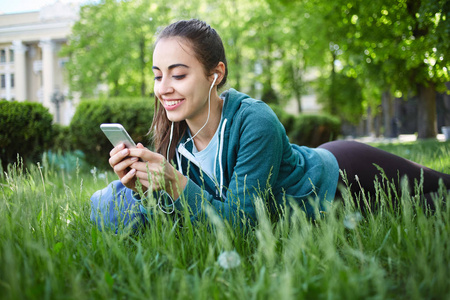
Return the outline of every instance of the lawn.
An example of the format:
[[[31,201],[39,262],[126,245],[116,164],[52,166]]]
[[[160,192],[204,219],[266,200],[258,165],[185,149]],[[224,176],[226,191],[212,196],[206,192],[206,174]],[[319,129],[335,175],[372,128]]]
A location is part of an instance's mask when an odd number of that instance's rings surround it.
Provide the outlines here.
[[[259,225],[246,233],[231,229],[217,217],[211,218],[212,228],[203,223],[193,227],[188,221],[181,226],[157,210],[147,229],[136,232],[124,227],[116,234],[110,231],[100,231],[90,221],[90,196],[115,178],[115,174],[100,172],[78,162],[71,155],[45,156],[41,163],[23,168],[11,167],[0,175],[0,299],[7,299],[284,299],[450,299],[450,206],[442,205],[441,199],[450,200],[450,193],[442,189],[435,214],[417,207],[415,196],[405,193],[398,195],[390,190],[380,190],[378,195],[382,208],[375,213],[363,214],[349,204],[351,199],[345,197],[346,207],[336,203],[326,216],[313,222],[307,219],[302,211],[295,207],[276,223],[271,223],[261,201],[256,201]],[[410,144],[376,146],[450,174],[450,142],[423,142]],[[388,204],[394,197],[398,197],[402,207],[392,209]]]

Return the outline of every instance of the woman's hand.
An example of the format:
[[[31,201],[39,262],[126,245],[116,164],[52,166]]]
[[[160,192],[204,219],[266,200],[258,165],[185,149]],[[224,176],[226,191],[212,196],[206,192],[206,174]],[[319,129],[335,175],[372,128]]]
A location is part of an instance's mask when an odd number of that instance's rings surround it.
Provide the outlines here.
[[[133,170],[131,167],[132,164],[138,160],[138,157],[129,157],[129,150],[123,143],[113,148],[110,152],[110,156],[109,163],[110,165],[118,176],[122,183],[127,187],[136,191],[135,184],[136,178],[133,176],[136,170]]]
[[[124,145],[120,145],[114,148],[110,154],[111,157],[109,161],[115,172],[119,177],[122,183],[127,187],[136,191],[136,180],[138,177],[144,191],[149,189],[154,190],[165,190],[173,199],[177,199],[187,183],[187,178],[179,172],[160,154],[151,151],[146,148],[139,142],[136,148],[127,149]]]

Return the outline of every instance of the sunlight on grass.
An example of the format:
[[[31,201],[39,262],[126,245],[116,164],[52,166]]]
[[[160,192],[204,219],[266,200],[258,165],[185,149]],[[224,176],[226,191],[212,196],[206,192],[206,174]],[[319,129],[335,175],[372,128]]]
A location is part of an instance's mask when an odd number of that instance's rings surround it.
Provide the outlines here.
[[[450,142],[438,142],[430,140],[431,141],[424,141],[411,143],[397,144],[372,144],[375,146],[386,151],[390,152],[408,159],[422,164],[428,167],[444,173],[450,173]]]
[[[129,228],[122,228],[117,235],[108,230],[100,231],[90,221],[90,196],[115,178],[114,174],[87,169],[79,164],[61,167],[61,160],[47,156],[40,164],[24,167],[19,163],[0,173],[0,296],[6,299],[33,299],[56,298],[85,299],[91,298],[134,299],[154,298],[161,299],[185,298],[196,299],[286,299],[335,298],[339,299],[374,298],[449,298],[450,234],[450,207],[442,205],[442,198],[450,199],[448,192],[443,187],[437,200],[437,211],[433,214],[421,208],[415,195],[407,191],[406,182],[402,182],[402,193],[393,192],[388,183],[381,181],[375,182],[380,209],[375,213],[363,213],[350,204],[353,196],[346,194],[343,200],[347,205],[336,202],[326,216],[311,222],[298,206],[287,207],[277,223],[272,223],[262,198],[255,201],[259,225],[248,232],[236,231],[212,211],[208,212],[211,222],[202,221],[194,227],[185,215],[181,224],[155,207],[147,227],[135,232]],[[384,149],[447,173],[450,172],[450,143],[427,142],[422,144],[398,145],[379,145]],[[393,199],[401,203],[400,208],[389,205]]]

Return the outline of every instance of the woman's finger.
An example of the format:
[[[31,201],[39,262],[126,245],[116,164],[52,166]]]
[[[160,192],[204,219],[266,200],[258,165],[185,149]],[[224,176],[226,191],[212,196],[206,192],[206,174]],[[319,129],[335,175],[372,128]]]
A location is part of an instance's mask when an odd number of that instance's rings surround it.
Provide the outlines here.
[[[115,154],[124,149],[125,149],[125,145],[124,143],[120,143],[120,144],[113,148],[110,152],[110,157],[114,156]]]
[[[136,171],[135,169],[130,169],[125,175],[121,177],[121,181],[125,186],[130,188],[135,189],[135,185],[136,177],[135,179]]]
[[[120,151],[117,152],[117,153],[110,157],[109,162],[110,166],[114,168],[114,166],[118,164],[118,163],[122,161],[127,157],[129,156],[129,149],[127,148],[125,148]]]
[[[153,152],[148,149],[143,147],[144,148],[138,147],[140,148],[133,148],[129,149],[129,156],[142,158],[143,161],[147,161],[151,163],[156,163],[160,164],[164,161],[164,157],[161,154]]]
[[[119,177],[122,177],[124,175],[123,172],[128,172],[132,167],[133,169],[132,165],[136,162],[138,158],[128,158],[121,161],[117,164],[113,166],[113,169],[115,173],[119,175]]]

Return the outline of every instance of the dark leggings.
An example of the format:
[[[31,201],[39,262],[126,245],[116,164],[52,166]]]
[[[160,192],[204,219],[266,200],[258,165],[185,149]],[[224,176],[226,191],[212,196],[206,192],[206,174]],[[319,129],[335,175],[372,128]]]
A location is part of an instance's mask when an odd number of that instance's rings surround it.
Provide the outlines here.
[[[420,182],[421,178],[421,170],[423,170],[423,191],[424,197],[422,200],[424,204],[434,209],[434,204],[432,198],[432,194],[438,191],[440,177],[447,189],[450,189],[450,174],[441,173],[411,161],[374,147],[361,143],[353,141],[334,141],[320,145],[319,148],[323,148],[328,150],[336,157],[340,169],[345,171],[349,186],[352,193],[356,195],[361,192],[361,188],[370,195],[373,202],[375,198],[375,186],[374,181],[376,176],[381,181],[381,174],[375,164],[382,168],[390,182],[394,180],[398,190],[399,181],[405,174],[408,178],[411,191],[413,190],[415,181]],[[355,203],[364,208],[363,197],[354,197],[359,199],[360,203]],[[336,199],[341,197],[339,188],[336,193]],[[340,174],[339,184],[344,184],[343,179]],[[371,207],[375,206],[375,203],[368,203]],[[355,180],[357,175],[359,183]]]

